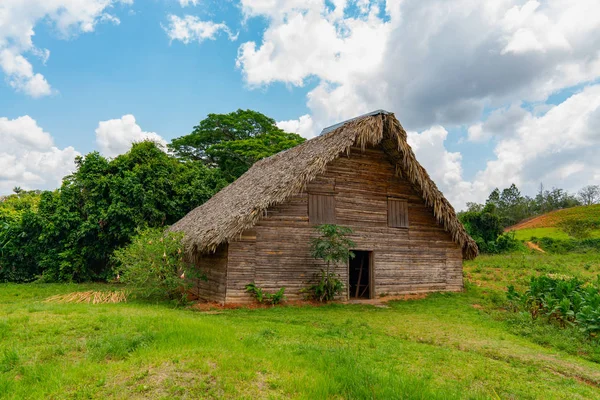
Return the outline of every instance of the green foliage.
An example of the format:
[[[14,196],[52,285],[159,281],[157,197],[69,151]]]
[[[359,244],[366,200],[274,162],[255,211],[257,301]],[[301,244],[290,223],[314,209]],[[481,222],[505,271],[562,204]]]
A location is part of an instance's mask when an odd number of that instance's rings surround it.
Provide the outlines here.
[[[273,305],[279,304],[286,299],[284,294],[285,290],[285,287],[280,288],[276,293],[270,293],[264,292],[262,288],[258,287],[253,281],[245,287],[246,291],[252,294],[259,303],[265,303]]]
[[[557,227],[570,236],[576,239],[582,239],[589,238],[594,230],[600,229],[600,220],[584,220],[584,221],[573,219],[566,219],[561,221],[557,225]]]
[[[459,214],[459,218],[472,238],[477,241],[481,251],[484,251],[486,245],[490,242],[495,242],[497,238],[502,232],[502,228],[500,218],[496,213],[497,207],[492,203],[488,203],[479,211],[469,211]],[[481,247],[480,243],[485,245]]]
[[[316,284],[312,285],[306,290],[310,295],[313,298],[321,302],[324,302],[332,300],[338,295],[343,294],[344,284],[340,279],[339,275],[332,272],[328,273],[322,269],[319,273],[315,274]]]
[[[158,298],[184,301],[188,290],[192,285],[193,279],[199,277],[193,265],[184,261],[182,240],[183,236],[179,233],[167,232],[160,228],[152,228],[140,231],[138,235],[134,237],[128,246],[115,250],[113,258],[116,264],[115,273],[121,281],[133,289],[133,294],[142,298]]]
[[[326,224],[320,225],[315,228],[317,235],[310,240],[311,254],[313,258],[323,260],[326,264],[326,270],[317,275],[318,282],[307,289],[315,298],[322,302],[333,300],[336,295],[341,294],[344,286],[338,275],[330,271],[330,266],[342,263],[346,263],[356,255],[350,250],[356,244],[346,236],[353,232],[350,228],[336,225]]]
[[[523,248],[523,244],[515,239],[514,233],[502,234],[502,228],[501,219],[497,212],[497,208],[494,203],[490,202],[483,207],[479,207],[479,205],[471,203],[470,210],[459,214],[459,220],[462,222],[470,236],[475,240],[481,253],[497,254],[515,251]]]
[[[532,237],[532,242],[540,246],[545,251],[556,254],[600,252],[600,239],[592,238],[579,240],[573,239],[568,239],[564,240],[545,237],[541,238]]]
[[[111,276],[111,257],[114,251],[127,245],[138,229],[149,227],[162,227],[174,223],[192,209],[202,204],[223,187],[246,171],[255,161],[294,146],[304,141],[299,135],[285,133],[277,127],[274,120],[251,110],[240,110],[229,114],[212,114],[195,127],[193,133],[175,140],[169,147],[175,157],[162,151],[154,142],[135,143],[129,152],[110,160],[95,152],[76,159],[76,171],[63,179],[61,188],[52,192],[27,192],[17,187],[14,194],[0,199],[0,281],[28,282],[38,278],[44,281],[76,281],[105,280]]]
[[[347,263],[349,259],[354,258],[354,254],[350,249],[356,244],[346,236],[352,233],[351,228],[330,224],[325,224],[315,227],[316,234],[318,235],[310,239],[311,254],[313,258],[324,260],[329,269],[329,264],[343,263]]]
[[[274,120],[258,112],[250,110],[238,110],[228,114],[210,114],[188,135],[174,139],[168,147],[179,158],[189,161],[200,161],[210,167],[219,168],[228,181],[233,181],[249,169],[252,164],[259,160],[302,143],[304,139],[296,134],[287,133],[277,127]]]
[[[196,206],[200,205],[226,184],[218,170],[211,170],[199,163],[183,163],[165,153],[153,142],[142,142],[133,145],[129,152],[110,160],[95,152],[76,159],[77,171],[64,178],[61,188],[53,192],[45,192],[40,195],[37,206],[31,206],[14,219],[0,224],[0,280],[27,281],[40,276],[46,281],[82,281],[107,279],[111,272],[111,256],[114,250],[127,245],[138,228],[164,226],[175,222]]]
[[[0,198],[0,281],[11,281],[24,282],[32,280],[36,272],[35,261],[37,250],[26,245],[31,238],[35,238],[39,230],[35,223],[35,218],[41,198],[40,191],[24,191],[17,187],[16,194]]]
[[[3,197],[0,197],[0,223],[4,222],[5,223],[13,222],[19,220],[24,213],[29,211],[36,212],[41,198],[39,191],[24,191],[20,190],[18,194],[11,195]]]
[[[508,287],[507,298],[515,308],[522,308],[528,311],[532,318],[545,318],[548,322],[557,323],[560,327],[577,326],[582,332],[595,337],[600,333],[600,280],[590,283],[577,278],[561,275],[545,275],[537,277],[532,277],[529,286],[525,292],[520,293],[511,286]]]
[[[497,188],[491,192],[484,206],[493,205],[494,209],[493,213],[499,218],[499,222],[502,229],[513,225],[521,221],[530,217],[543,214],[555,210],[573,207],[580,205],[580,201],[573,195],[562,189],[558,188],[554,188],[551,190],[545,190],[542,184],[539,192],[535,198],[522,195],[516,185],[512,184],[511,186],[502,190],[502,191]],[[478,213],[483,210],[484,205],[473,203],[467,203],[467,212],[473,212]]]

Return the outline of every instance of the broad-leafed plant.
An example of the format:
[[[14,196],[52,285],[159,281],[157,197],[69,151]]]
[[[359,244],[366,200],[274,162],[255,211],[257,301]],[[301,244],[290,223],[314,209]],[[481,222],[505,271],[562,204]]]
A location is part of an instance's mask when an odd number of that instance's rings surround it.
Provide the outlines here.
[[[350,250],[356,244],[348,237],[352,232],[351,228],[330,224],[316,226],[317,235],[311,239],[310,243],[311,249],[311,254],[313,258],[323,260],[326,265],[326,269],[321,271],[317,276],[318,282],[309,288],[309,290],[315,298],[322,302],[333,300],[335,296],[341,294],[344,288],[343,282],[339,279],[339,275],[331,271],[331,267],[339,264],[346,263],[356,255]]]

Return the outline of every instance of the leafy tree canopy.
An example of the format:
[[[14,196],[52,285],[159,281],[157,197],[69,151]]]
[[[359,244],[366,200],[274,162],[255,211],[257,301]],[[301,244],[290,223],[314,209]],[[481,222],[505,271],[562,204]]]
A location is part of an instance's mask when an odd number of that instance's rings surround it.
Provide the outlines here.
[[[276,126],[275,120],[255,111],[241,109],[228,114],[210,114],[196,126],[190,134],[175,139],[168,146],[169,150],[178,158],[188,161],[200,161],[209,167],[221,169],[223,175],[228,181],[232,181],[247,171],[254,162],[302,143],[305,139],[296,134],[287,133]]]
[[[4,226],[0,232],[0,280],[27,280],[39,275],[50,281],[80,281],[104,279],[110,274],[110,259],[114,250],[129,243],[139,227],[158,227],[170,224],[182,217],[190,210],[206,201],[218,190],[226,184],[218,169],[209,169],[200,163],[182,163],[162,151],[152,141],[134,144],[129,152],[110,160],[95,152],[76,159],[76,172],[64,178],[61,188],[55,191],[42,193],[37,212],[33,211],[23,214],[22,218]]]

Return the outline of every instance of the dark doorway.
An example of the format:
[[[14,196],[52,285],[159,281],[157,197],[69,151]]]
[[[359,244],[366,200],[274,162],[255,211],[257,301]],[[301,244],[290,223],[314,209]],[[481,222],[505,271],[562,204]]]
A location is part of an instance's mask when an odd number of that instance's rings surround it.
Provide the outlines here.
[[[359,298],[367,299],[371,298],[373,291],[371,286],[372,258],[372,252],[368,251],[360,251],[352,250],[356,257],[350,260],[349,265],[349,298],[361,299]]]

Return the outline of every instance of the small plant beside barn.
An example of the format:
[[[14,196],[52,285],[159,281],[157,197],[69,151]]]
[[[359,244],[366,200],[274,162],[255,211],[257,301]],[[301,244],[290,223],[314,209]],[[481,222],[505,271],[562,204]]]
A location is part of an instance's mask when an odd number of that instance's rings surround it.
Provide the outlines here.
[[[352,233],[352,229],[336,225],[324,224],[316,227],[317,236],[313,237],[310,242],[311,248],[311,254],[313,258],[323,260],[326,265],[326,269],[316,274],[317,283],[308,288],[308,292],[311,296],[320,301],[331,301],[338,295],[342,294],[344,288],[344,284],[339,274],[331,271],[331,265],[348,263],[349,260],[355,257],[354,253],[350,250],[356,244],[346,236]]]

